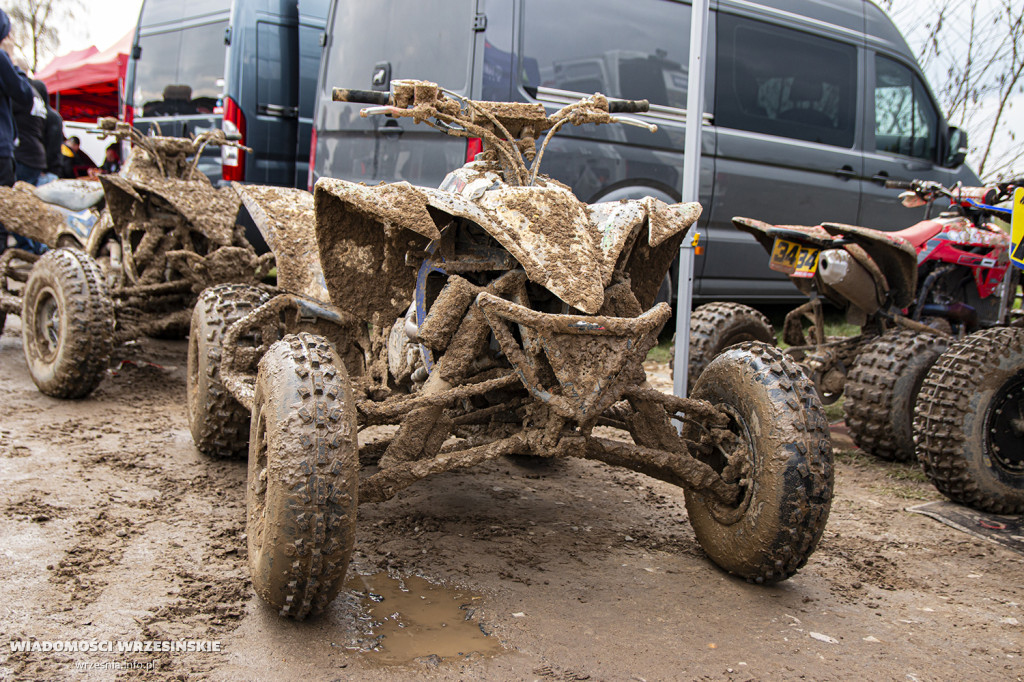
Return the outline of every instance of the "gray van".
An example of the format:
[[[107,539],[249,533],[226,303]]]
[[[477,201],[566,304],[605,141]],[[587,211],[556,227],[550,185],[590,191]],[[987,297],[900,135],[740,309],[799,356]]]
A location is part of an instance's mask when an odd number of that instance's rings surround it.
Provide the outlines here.
[[[701,172],[702,234],[708,249],[696,261],[695,297],[706,299],[781,300],[802,298],[789,281],[768,269],[764,250],[749,236],[732,229],[730,218],[742,214],[775,223],[814,224],[826,220],[898,230],[920,219],[924,212],[900,206],[886,179],[932,179],[946,184],[979,182],[964,162],[965,135],[947,124],[907,44],[884,12],[867,0],[712,0]],[[622,126],[582,126],[555,136],[544,157],[543,171],[570,186],[586,202],[652,195],[667,201],[679,201],[682,175],[690,4],[670,0],[448,0],[444,10],[417,0],[335,0],[328,18],[326,44],[317,87],[311,179],[325,176],[371,182],[403,180],[432,187],[475,152],[474,144],[387,117],[359,118],[359,106],[331,101],[332,86],[386,90],[392,78],[426,78],[471,98],[540,102],[550,109],[598,90],[612,97],[651,100],[651,112],[642,117],[660,127],[656,134]]]
[[[144,131],[157,123],[164,135],[184,136],[217,127],[242,135],[243,143],[253,149],[252,155],[230,148],[204,155],[199,168],[215,181],[222,179],[285,186],[306,186],[316,78],[321,52],[321,38],[330,0],[143,0],[126,77],[125,118]]]

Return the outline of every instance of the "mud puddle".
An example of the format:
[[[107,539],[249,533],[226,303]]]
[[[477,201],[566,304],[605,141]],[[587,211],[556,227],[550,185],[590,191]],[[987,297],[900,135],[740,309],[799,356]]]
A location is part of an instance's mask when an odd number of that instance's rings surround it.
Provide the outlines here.
[[[372,658],[375,663],[397,665],[415,662],[439,662],[443,660],[467,660],[496,655],[505,651],[497,637],[486,634],[486,626],[475,617],[482,598],[458,589],[434,584],[418,576],[394,577],[385,572],[369,575],[354,575],[346,582],[346,588],[361,601],[366,637],[354,648]]]

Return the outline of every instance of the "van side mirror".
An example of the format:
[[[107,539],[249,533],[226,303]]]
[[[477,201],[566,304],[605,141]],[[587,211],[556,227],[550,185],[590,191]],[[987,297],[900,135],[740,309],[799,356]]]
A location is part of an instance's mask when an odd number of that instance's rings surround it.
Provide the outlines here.
[[[965,162],[968,149],[967,133],[961,129],[952,126],[949,130],[947,141],[947,156],[945,166],[952,168],[960,166]]]

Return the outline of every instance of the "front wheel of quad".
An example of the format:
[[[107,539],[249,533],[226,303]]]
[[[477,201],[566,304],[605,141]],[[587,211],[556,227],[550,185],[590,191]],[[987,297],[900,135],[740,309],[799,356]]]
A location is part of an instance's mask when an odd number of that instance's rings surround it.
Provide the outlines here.
[[[941,493],[955,502],[995,514],[1019,514],[1024,512],[1024,329],[997,328],[978,332],[959,341],[940,357],[926,377],[916,405],[914,427],[918,445],[918,457],[927,476]]]
[[[23,349],[32,379],[41,392],[55,398],[74,399],[86,397],[98,386],[107,368],[113,345],[114,310],[104,282],[102,272],[94,260],[78,249],[60,248],[47,252],[34,264],[24,289],[22,308]]]
[[[713,359],[728,347],[747,341],[757,341],[774,346],[775,342],[774,330],[768,318],[757,310],[743,304],[727,302],[715,302],[700,306],[691,313],[688,373],[689,385],[694,385],[700,375]]]
[[[949,337],[938,334],[924,334],[908,330],[895,330],[878,337],[865,346],[849,373],[845,387],[846,400],[844,404],[847,426],[856,445],[866,452],[884,460],[913,461],[915,454],[913,431],[914,406],[928,371],[949,345]]]
[[[225,284],[209,288],[203,292],[193,310],[187,360],[187,406],[190,430],[196,447],[206,455],[214,457],[237,457],[248,452],[250,414],[248,410],[235,399],[222,383],[220,368],[223,338],[227,328],[269,300],[269,294],[256,287],[239,284]]]
[[[758,583],[772,583],[787,579],[804,565],[819,542],[829,514],[833,489],[833,460],[827,420],[813,385],[798,366],[777,349],[762,343],[750,342],[726,350],[709,364],[694,386],[691,397],[706,400],[722,409],[729,417],[729,438],[718,438],[721,447],[703,459],[729,482],[739,482],[741,494],[736,504],[724,504],[708,493],[688,489],[684,500],[697,541],[714,562],[727,571]],[[684,434],[689,440],[699,440],[702,427],[690,422]]]
[[[323,610],[341,589],[353,549],[358,491],[358,450],[355,408],[347,374],[335,349],[323,337],[302,333],[288,336],[272,345],[259,363],[250,436],[247,497],[247,530],[250,573],[256,593],[284,616],[299,620]]]

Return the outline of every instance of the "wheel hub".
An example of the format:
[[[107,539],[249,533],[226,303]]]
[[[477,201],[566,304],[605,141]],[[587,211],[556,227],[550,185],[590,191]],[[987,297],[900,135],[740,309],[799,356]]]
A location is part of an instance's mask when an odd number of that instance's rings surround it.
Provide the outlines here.
[[[753,492],[753,487],[750,482],[754,465],[754,452],[753,441],[747,424],[739,412],[728,405],[717,405],[729,418],[728,433],[716,430],[716,451],[714,456],[705,462],[717,471],[725,482],[740,485],[740,497],[734,504],[725,504],[708,496],[707,501],[709,509],[719,522],[725,524],[734,523],[742,517],[750,503]]]
[[[35,310],[35,346],[38,353],[45,361],[51,361],[56,355],[60,347],[61,335],[61,321],[60,306],[52,290],[46,289],[38,297]]]
[[[986,422],[987,449],[993,461],[1000,468],[1013,475],[1024,475],[1024,370],[1001,387],[992,403]]]

